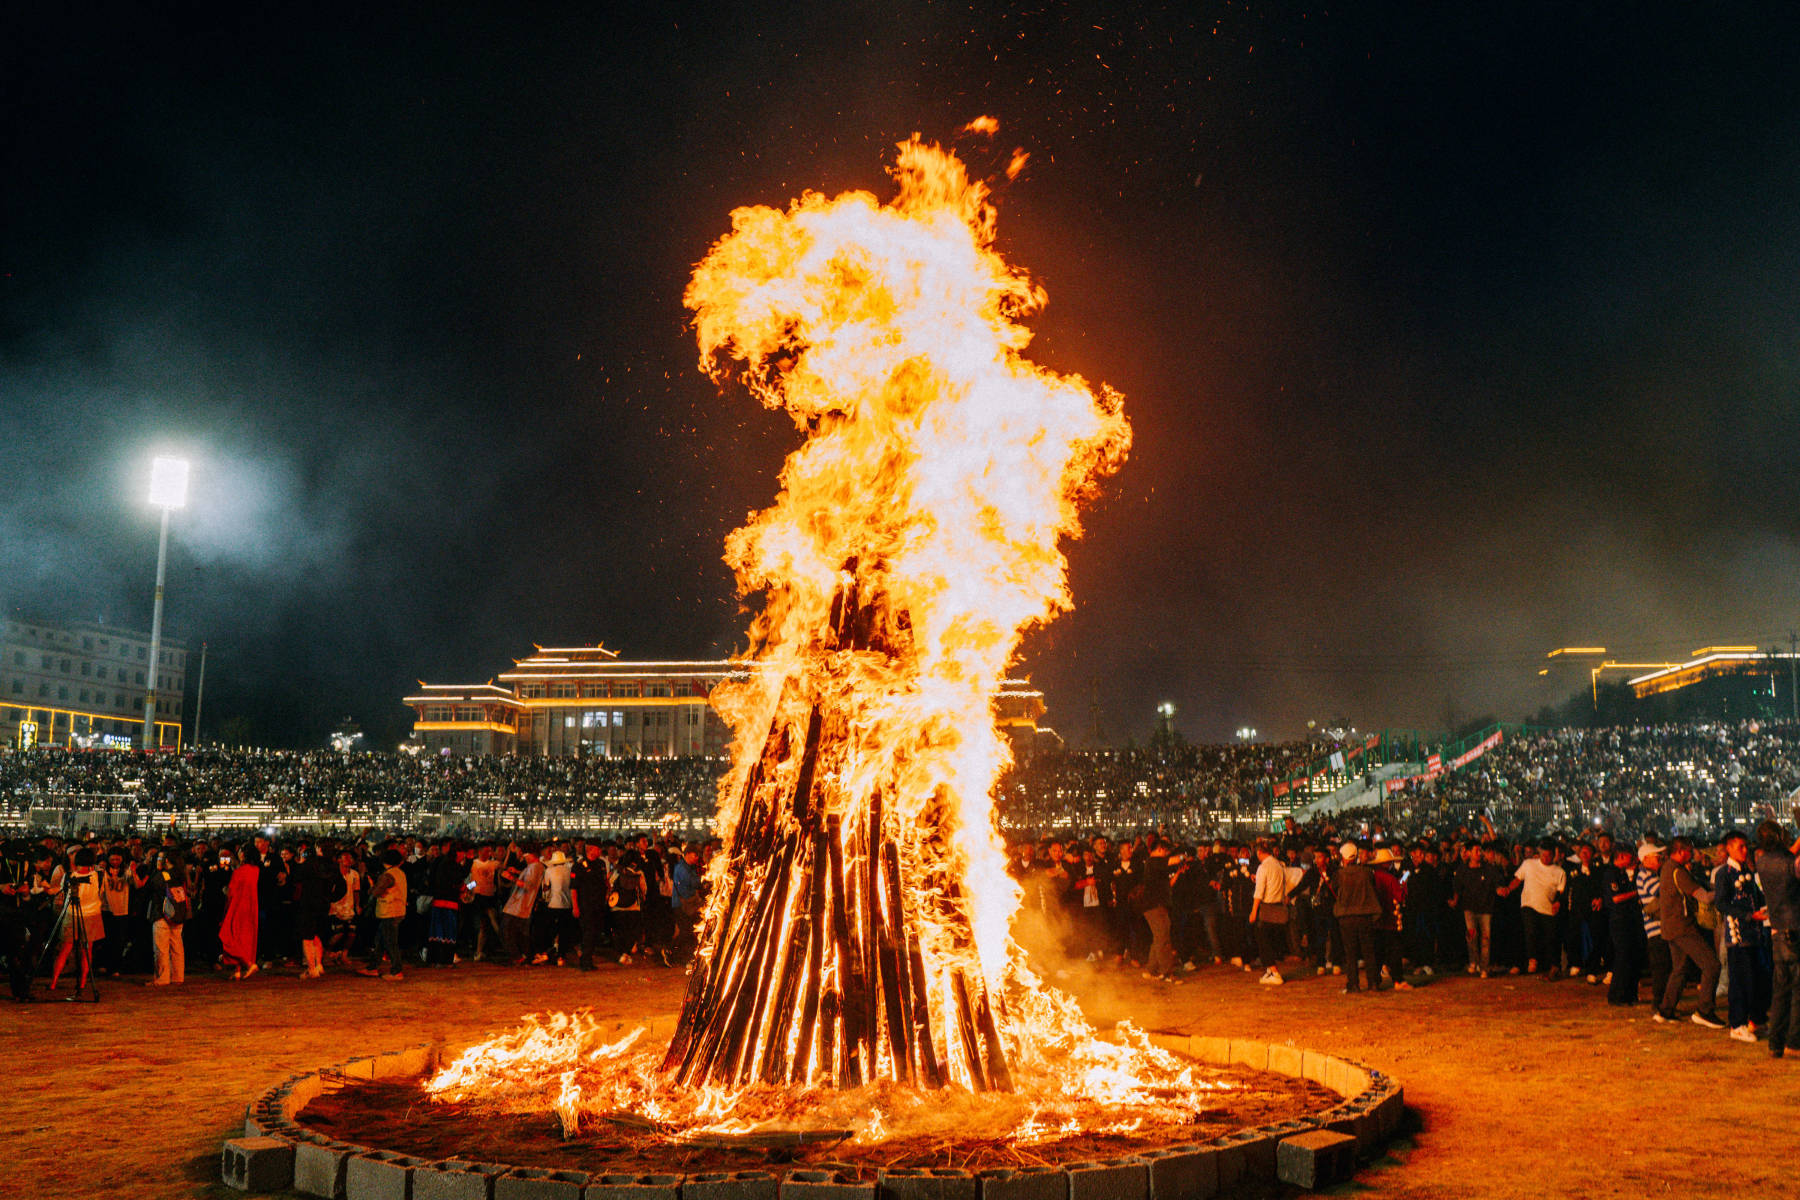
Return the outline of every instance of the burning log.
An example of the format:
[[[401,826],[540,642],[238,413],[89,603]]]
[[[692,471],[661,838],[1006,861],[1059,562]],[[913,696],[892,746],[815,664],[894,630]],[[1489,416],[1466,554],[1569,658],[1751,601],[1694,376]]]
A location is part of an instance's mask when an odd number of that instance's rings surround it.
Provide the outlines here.
[[[852,795],[843,767],[856,755],[855,724],[832,670],[888,670],[909,623],[890,617],[874,572],[851,559],[816,648],[806,659],[818,666],[818,678],[790,677],[782,689],[762,747],[737,794],[739,811],[730,840],[728,893],[709,909],[703,944],[664,1067],[682,1085],[825,1081],[844,1088],[883,1078],[939,1087],[948,1079],[940,1064],[960,1055],[977,1090],[1009,1087],[1004,1047],[976,958],[960,891],[940,892],[929,908],[907,893],[908,846],[888,805],[887,782]],[[954,961],[929,972],[921,923],[928,917],[941,922],[948,906]],[[940,830],[925,830],[914,843],[941,853],[946,840]],[[937,1028],[956,1030],[958,1054],[933,1042]],[[933,873],[920,869],[913,887],[922,892]],[[884,777],[899,778],[897,762]]]

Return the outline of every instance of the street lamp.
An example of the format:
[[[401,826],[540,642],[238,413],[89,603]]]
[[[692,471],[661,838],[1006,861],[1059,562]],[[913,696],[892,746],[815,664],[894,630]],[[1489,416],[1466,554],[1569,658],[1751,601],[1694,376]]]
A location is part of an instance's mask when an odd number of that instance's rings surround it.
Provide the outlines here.
[[[1236,730],[1236,737],[1243,742],[1247,742],[1254,741],[1257,736],[1257,730],[1252,727],[1241,727]]]
[[[170,514],[175,509],[185,507],[189,475],[189,463],[182,458],[158,457],[153,460],[149,496],[150,504],[161,509],[161,517],[151,638],[141,746],[146,750],[156,749],[155,718],[166,566],[166,556]]]

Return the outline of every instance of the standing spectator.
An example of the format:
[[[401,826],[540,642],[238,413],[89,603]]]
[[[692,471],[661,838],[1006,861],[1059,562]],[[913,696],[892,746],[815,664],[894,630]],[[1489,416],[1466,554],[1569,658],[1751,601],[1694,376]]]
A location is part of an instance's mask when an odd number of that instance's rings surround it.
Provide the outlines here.
[[[458,961],[457,950],[460,928],[460,911],[465,874],[461,853],[446,844],[429,868],[430,908],[427,926],[426,958],[427,964],[453,966]]]
[[[1487,860],[1479,844],[1471,844],[1455,870],[1450,904],[1461,912],[1468,944],[1468,973],[1489,977],[1494,911],[1498,894],[1504,885],[1496,878],[1497,873]]]
[[[1078,924],[1081,946],[1085,948],[1085,960],[1091,963],[1098,962],[1106,951],[1108,920],[1105,898],[1110,884],[1109,875],[1094,846],[1086,845],[1081,848],[1081,865],[1071,872],[1076,876],[1072,888],[1080,897]]]
[[[1759,878],[1749,862],[1748,837],[1734,829],[1724,838],[1725,861],[1714,870],[1711,880],[1715,903],[1722,920],[1728,967],[1728,1020],[1731,1039],[1754,1043],[1757,1029],[1767,1025],[1770,992],[1770,950],[1765,922],[1767,914]]]
[[[1159,836],[1153,840],[1144,865],[1144,919],[1150,932],[1150,945],[1147,960],[1148,976],[1179,984],[1181,980],[1177,969],[1178,965],[1171,938],[1168,846]]]
[[[632,850],[621,856],[608,898],[614,932],[614,948],[619,950],[618,963],[630,964],[633,951],[639,951],[644,939],[642,907],[645,901],[646,883],[637,850]]]
[[[500,926],[496,898],[496,882],[499,864],[494,855],[493,846],[483,845],[478,848],[474,859],[469,866],[469,893],[465,906],[465,913],[470,923],[474,925],[474,961],[484,961],[490,937],[496,945],[500,943]]]
[[[1772,941],[1772,986],[1768,1047],[1772,1058],[1800,1053],[1800,859],[1795,858],[1800,842],[1784,847],[1785,832],[1776,822],[1764,821],[1758,830],[1757,872],[1763,891]]]
[[[303,968],[301,978],[318,979],[324,975],[324,940],[329,920],[331,887],[337,873],[335,867],[320,857],[311,843],[302,841],[289,867],[291,889],[294,896],[292,911],[294,931],[302,953]]]
[[[95,868],[95,852],[84,846],[74,852],[71,868],[66,872],[59,865],[52,878],[52,885],[65,899],[59,931],[59,948],[52,965],[49,988],[55,991],[71,953],[79,942],[77,992],[86,989],[92,968],[96,944],[102,942],[106,935],[103,913],[102,885]]]
[[[573,911],[580,927],[580,937],[578,966],[581,971],[595,970],[593,955],[595,947],[607,931],[609,877],[600,846],[590,842],[585,848],[585,856],[573,866],[572,875]]]
[[[532,918],[543,881],[543,868],[535,854],[526,852],[520,865],[503,868],[502,879],[511,879],[511,891],[502,911],[502,930],[507,954],[515,967],[530,964],[532,947],[530,932]],[[509,853],[509,857],[518,849],[514,846]]]
[[[222,963],[233,967],[233,980],[247,979],[258,971],[258,946],[261,861],[255,846],[244,847],[230,874],[224,914],[219,931]]]
[[[141,892],[146,913],[149,918],[154,952],[155,972],[149,986],[165,986],[181,984],[185,982],[185,953],[183,932],[191,913],[192,876],[188,866],[175,851],[157,851],[153,866],[145,877],[145,885]]]
[[[544,868],[544,902],[547,908],[550,949],[547,958],[556,965],[575,959],[578,946],[577,928],[573,913],[572,865],[566,852],[560,846],[550,850]]]
[[[1557,973],[1557,957],[1556,920],[1567,881],[1566,871],[1556,863],[1557,849],[1553,841],[1546,841],[1540,846],[1538,855],[1521,863],[1508,890],[1520,890],[1520,908],[1524,925],[1528,974],[1541,972],[1553,978]]]
[[[672,903],[677,929],[675,953],[683,957],[696,941],[695,930],[703,908],[703,873],[699,864],[699,849],[691,843],[684,848],[671,874]],[[1050,874],[1051,884],[1057,891],[1046,911],[1047,919],[1061,923],[1065,911],[1062,896],[1068,885],[1068,875],[1060,865],[1060,845],[1057,860]]]
[[[331,958],[348,968],[351,952],[355,945],[356,923],[361,911],[362,876],[357,869],[355,856],[345,849],[339,852],[336,859],[335,878],[330,889],[331,901],[328,910],[330,937],[328,946]]]
[[[1363,964],[1369,991],[1378,991],[1380,963],[1374,940],[1374,925],[1382,910],[1373,869],[1358,861],[1358,846],[1346,840],[1339,848],[1341,863],[1333,883],[1336,896],[1333,912],[1342,935],[1344,952],[1345,994],[1359,992],[1357,969],[1359,961]]]
[[[123,851],[115,849],[108,853],[101,886],[103,904],[102,917],[106,933],[101,960],[104,974],[115,978],[128,967],[127,957],[134,949],[129,933],[132,920],[132,880]]]
[[[1670,976],[1670,961],[1669,943],[1661,936],[1661,867],[1666,848],[1658,841],[1648,838],[1636,849],[1639,865],[1632,874],[1639,897],[1645,934],[1645,957],[1649,972],[1653,1020],[1661,1021],[1661,998]]]
[[[1716,998],[1720,964],[1706,938],[1702,936],[1696,920],[1697,904],[1714,900],[1711,892],[1699,886],[1688,867],[1695,857],[1692,842],[1684,836],[1674,838],[1661,869],[1659,902],[1662,939],[1669,945],[1671,962],[1670,975],[1660,1000],[1656,1019],[1667,1023],[1678,1019],[1677,1006],[1685,981],[1685,966],[1690,960],[1698,965],[1701,971],[1697,1010],[1690,1017],[1692,1023],[1711,1029],[1726,1029],[1726,1024],[1716,1015]]]
[[[1631,847],[1619,845],[1601,875],[1601,891],[1608,927],[1608,939],[1611,950],[1610,970],[1606,976],[1608,1003],[1617,1006],[1630,1006],[1636,1003],[1639,981],[1645,965],[1645,927],[1641,900],[1634,877],[1635,862]]]
[[[1401,858],[1391,848],[1383,846],[1370,859],[1381,910],[1375,925],[1374,937],[1378,955],[1392,987],[1399,990],[1411,990],[1411,985],[1404,979],[1402,957],[1402,936],[1407,888],[1395,873]]]
[[[1441,928],[1447,905],[1448,882],[1434,844],[1426,840],[1413,846],[1409,852],[1410,866],[1401,880],[1406,890],[1405,929],[1412,962],[1427,975],[1433,975],[1440,960]]]
[[[1265,838],[1256,843],[1255,852],[1259,860],[1255,875],[1250,918],[1264,970],[1259,983],[1267,985],[1282,985],[1284,979],[1279,969],[1288,921],[1288,889],[1285,865],[1276,854],[1273,843]]]
[[[381,863],[384,869],[375,881],[371,894],[377,926],[375,943],[368,965],[358,972],[364,976],[375,977],[382,974],[382,967],[387,967],[385,978],[394,981],[404,979],[400,940],[400,927],[408,908],[408,878],[402,867],[404,857],[399,849],[390,846],[381,853]]]
[[[1574,858],[1566,865],[1568,910],[1565,928],[1565,949],[1568,959],[1570,976],[1584,975],[1587,983],[1598,984],[1606,958],[1606,929],[1607,921],[1601,876],[1607,863],[1596,860],[1596,848],[1585,841],[1577,844]]]

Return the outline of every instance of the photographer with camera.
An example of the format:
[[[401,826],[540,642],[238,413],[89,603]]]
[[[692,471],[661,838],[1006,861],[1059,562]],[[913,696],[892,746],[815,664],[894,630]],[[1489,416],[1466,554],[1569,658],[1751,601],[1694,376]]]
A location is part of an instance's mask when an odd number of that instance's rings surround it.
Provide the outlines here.
[[[52,966],[49,989],[54,992],[59,986],[61,975],[73,951],[79,946],[77,993],[87,989],[91,972],[94,945],[105,938],[101,881],[95,869],[95,852],[83,846],[74,853],[71,866],[66,872],[59,866],[51,877],[51,885],[63,898],[58,934],[58,949]]]

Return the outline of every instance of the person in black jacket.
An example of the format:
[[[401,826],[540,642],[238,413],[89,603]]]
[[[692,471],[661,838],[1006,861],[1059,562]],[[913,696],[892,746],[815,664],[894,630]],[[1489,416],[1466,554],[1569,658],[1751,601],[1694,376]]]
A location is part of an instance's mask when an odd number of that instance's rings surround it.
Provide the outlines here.
[[[1345,994],[1359,992],[1357,965],[1360,959],[1365,971],[1368,991],[1378,990],[1381,962],[1375,939],[1375,924],[1382,910],[1373,868],[1359,861],[1359,849],[1355,843],[1346,841],[1340,848],[1341,865],[1332,883],[1335,894],[1334,912],[1342,937],[1344,948]]]
[[[1636,1004],[1639,980],[1645,968],[1647,950],[1641,898],[1635,886],[1636,857],[1629,846],[1619,846],[1600,876],[1602,898],[1611,952],[1607,999],[1610,1005],[1628,1006]]]
[[[572,881],[575,915],[580,931],[578,966],[583,971],[594,971],[594,949],[602,939],[610,936],[609,910],[608,906],[609,876],[600,845],[588,842],[583,857],[573,866]]]

